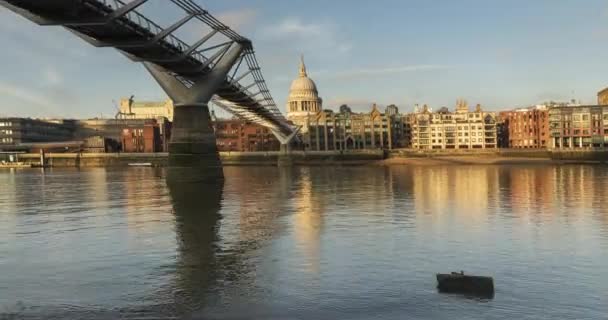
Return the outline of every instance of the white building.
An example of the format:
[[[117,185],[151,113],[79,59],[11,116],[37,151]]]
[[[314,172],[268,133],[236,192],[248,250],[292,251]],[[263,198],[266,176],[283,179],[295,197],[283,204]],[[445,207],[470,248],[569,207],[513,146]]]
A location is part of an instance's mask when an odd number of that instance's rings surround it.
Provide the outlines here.
[[[468,106],[465,101],[459,99],[455,112],[449,112],[446,110],[434,113],[425,105],[422,111],[417,112],[408,117],[411,128],[411,144],[414,149],[474,149],[497,148],[497,140],[496,117],[495,112],[484,112],[479,104],[474,111],[469,111]]]

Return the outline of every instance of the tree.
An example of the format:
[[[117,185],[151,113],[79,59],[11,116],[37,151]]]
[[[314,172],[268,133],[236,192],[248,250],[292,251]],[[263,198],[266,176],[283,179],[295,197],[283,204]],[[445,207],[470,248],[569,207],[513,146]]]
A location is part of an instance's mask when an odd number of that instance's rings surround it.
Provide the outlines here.
[[[352,113],[352,112],[351,108],[347,105],[346,104],[342,104],[339,108],[339,112],[342,113]]]

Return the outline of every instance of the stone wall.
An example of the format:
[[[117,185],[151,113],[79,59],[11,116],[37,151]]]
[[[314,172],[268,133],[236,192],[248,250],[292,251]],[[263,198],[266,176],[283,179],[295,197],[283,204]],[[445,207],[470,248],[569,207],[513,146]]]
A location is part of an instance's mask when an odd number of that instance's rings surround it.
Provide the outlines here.
[[[558,161],[568,161],[601,162],[608,161],[608,149],[572,150],[551,150],[539,148],[540,149],[525,149],[506,148],[502,149],[446,149],[428,150],[406,149],[395,149],[390,151],[389,158],[421,158],[444,157],[456,156],[487,157],[516,158],[523,158],[550,159]]]
[[[360,150],[347,152],[333,151],[294,151],[286,155],[278,151],[266,152],[220,152],[220,158],[223,165],[265,165],[276,166],[280,157],[288,157],[290,164],[301,165],[342,164],[362,164],[384,159],[384,154],[383,150]],[[47,153],[46,157],[47,165],[55,167],[90,167],[113,166],[126,166],[145,163],[154,166],[166,166],[168,162],[168,153],[102,153],[98,154],[86,153],[79,154],[73,153]],[[40,154],[19,154],[19,161],[36,165],[40,165]]]
[[[45,155],[48,166],[56,167],[90,167],[113,166],[128,166],[131,164],[149,163],[153,166],[166,166],[168,162],[168,153],[151,153],[147,154],[139,153],[99,153],[95,154],[89,153],[49,153]],[[40,154],[19,154],[19,161],[39,165],[40,163]]]
[[[556,160],[577,161],[608,162],[608,150],[605,149],[601,150],[555,150],[551,152],[552,159]]]
[[[440,157],[445,158],[466,156],[484,158],[529,158],[555,160],[557,162],[608,162],[608,149],[598,150],[576,150],[562,151],[539,149],[449,150],[432,150],[396,149],[386,153],[382,150],[330,151],[293,151],[288,154],[274,151],[270,152],[220,152],[220,158],[223,165],[262,165],[275,166],[280,163],[286,163],[290,165],[355,165],[370,164],[386,158],[427,158]],[[56,167],[89,167],[112,166],[126,166],[137,164],[148,163],[153,166],[166,166],[168,162],[168,153],[106,153],[94,154],[86,153],[78,154],[56,153],[46,154],[47,164]],[[38,165],[40,161],[40,154],[19,154],[19,161]]]
[[[394,149],[389,151],[388,156],[390,158],[407,158],[409,157],[414,158],[437,157],[462,156],[499,156],[499,149],[427,149],[423,150],[419,149]]]

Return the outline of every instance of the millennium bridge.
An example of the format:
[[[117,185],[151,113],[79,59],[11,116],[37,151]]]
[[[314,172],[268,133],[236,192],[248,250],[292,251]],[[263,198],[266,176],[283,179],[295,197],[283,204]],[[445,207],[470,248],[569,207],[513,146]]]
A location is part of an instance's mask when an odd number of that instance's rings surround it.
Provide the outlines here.
[[[134,62],[142,63],[175,104],[172,135],[169,147],[169,161],[172,166],[190,166],[221,167],[210,118],[208,105],[210,101],[240,118],[268,127],[278,139],[285,151],[299,129],[291,125],[281,113],[272,97],[264,79],[250,39],[242,36],[217,19],[193,0],[0,0],[1,5],[41,26],[60,26],[95,47],[116,49]],[[145,14],[145,8],[151,4],[165,6],[167,11],[177,12],[177,18],[162,28],[160,22],[153,21],[150,14]],[[201,28],[195,33],[203,36],[187,42],[179,37],[185,28],[194,23]],[[157,19],[168,18],[161,14]]]

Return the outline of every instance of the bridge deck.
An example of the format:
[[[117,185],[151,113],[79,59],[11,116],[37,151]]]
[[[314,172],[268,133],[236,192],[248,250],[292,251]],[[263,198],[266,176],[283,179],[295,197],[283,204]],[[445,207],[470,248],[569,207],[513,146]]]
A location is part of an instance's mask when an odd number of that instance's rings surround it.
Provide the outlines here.
[[[114,47],[135,61],[149,61],[161,66],[169,71],[188,87],[197,77],[208,72],[213,68],[214,62],[199,52],[187,52],[190,46],[170,33],[162,36],[164,29],[135,10],[115,19],[107,20],[124,2],[116,0],[0,0],[1,4],[39,24],[54,24],[61,25],[94,45]],[[266,88],[262,78],[258,85],[263,84],[257,94],[253,94],[240,84],[229,76],[216,94],[220,99],[220,106],[240,116],[275,129],[285,134],[291,133],[292,129],[274,103]],[[229,35],[231,39],[245,46],[244,58],[252,72],[260,72],[253,54],[253,48],[249,40],[240,36],[223,24],[218,22],[211,25],[214,30]],[[261,93],[262,99],[255,98]],[[197,14],[193,10],[186,13]],[[199,7],[203,14],[208,13]]]

